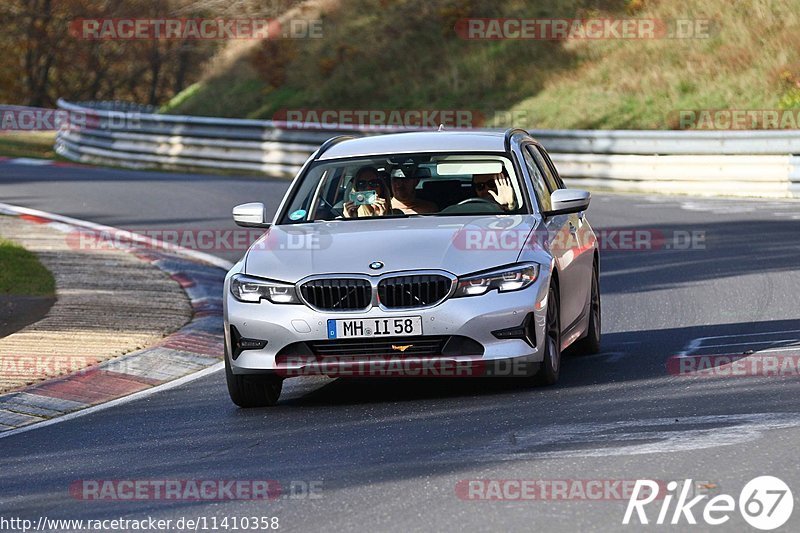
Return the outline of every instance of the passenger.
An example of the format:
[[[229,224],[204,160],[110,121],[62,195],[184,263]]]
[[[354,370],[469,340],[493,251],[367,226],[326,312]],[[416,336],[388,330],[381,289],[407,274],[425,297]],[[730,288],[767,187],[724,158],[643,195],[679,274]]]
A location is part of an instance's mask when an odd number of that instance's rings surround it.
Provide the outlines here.
[[[425,214],[438,212],[438,207],[432,202],[417,198],[416,193],[416,188],[422,178],[431,177],[430,170],[423,168],[417,170],[413,177],[407,177],[401,169],[397,169],[391,177],[391,187],[393,195],[392,202],[392,207],[406,214]]]
[[[391,206],[391,197],[390,192],[385,180],[381,179],[376,168],[371,166],[360,167],[353,179],[353,191],[369,191],[374,190],[377,195],[375,203],[371,205],[364,205],[356,206],[353,201],[348,199],[343,205],[343,210],[342,214],[344,218],[380,217],[385,215],[389,206]]]
[[[514,190],[509,177],[504,172],[496,174],[477,174],[473,175],[472,180],[473,189],[478,197],[497,204],[505,211],[512,211],[518,207]]]

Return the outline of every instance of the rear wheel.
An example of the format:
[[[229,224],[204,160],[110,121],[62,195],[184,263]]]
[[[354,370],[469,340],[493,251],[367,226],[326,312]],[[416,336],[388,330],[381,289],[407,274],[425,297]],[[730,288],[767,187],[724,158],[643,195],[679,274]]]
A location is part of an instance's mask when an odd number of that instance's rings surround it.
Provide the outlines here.
[[[574,346],[574,353],[577,355],[591,355],[600,352],[601,330],[601,306],[599,284],[598,270],[596,266],[593,269],[591,293],[589,312],[589,322],[586,337],[576,342]]]
[[[545,351],[543,359],[536,374],[532,378],[534,383],[538,385],[551,385],[557,382],[559,378],[561,363],[561,338],[560,305],[557,288],[552,284],[549,289],[548,296],[546,318],[545,337],[544,341]]]
[[[227,353],[225,359],[225,366],[227,386],[231,400],[237,405],[244,408],[274,406],[277,402],[282,389],[282,378],[275,375],[239,375],[233,374]]]

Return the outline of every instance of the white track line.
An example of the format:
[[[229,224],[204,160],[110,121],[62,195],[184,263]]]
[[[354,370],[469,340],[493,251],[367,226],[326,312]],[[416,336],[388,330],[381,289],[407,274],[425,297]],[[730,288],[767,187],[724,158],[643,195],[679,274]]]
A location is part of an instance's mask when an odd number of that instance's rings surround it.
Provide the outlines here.
[[[699,347],[703,349],[708,348],[720,348],[736,346],[744,346],[760,344],[771,344],[789,342],[793,342],[795,343],[800,342],[797,338],[792,338],[790,339],[780,339],[764,341],[751,341],[732,343],[723,344],[707,345],[702,345]],[[800,345],[796,346],[800,347]]]
[[[800,333],[800,330],[782,330],[780,331],[724,335],[703,337],[693,339],[686,345],[684,349],[676,354],[677,357],[684,357],[702,349],[715,347],[733,346],[737,344],[704,345],[703,342],[707,340],[749,337],[753,337],[793,333]],[[776,342],[784,342],[787,340],[795,341],[800,339],[785,339],[781,341],[761,341],[742,343],[738,344],[766,344]]]
[[[726,338],[747,337],[760,336],[780,334],[789,333],[800,333],[800,330],[788,330],[774,331],[755,333],[751,333],[735,334],[714,336],[702,337],[695,339],[700,341],[704,340],[713,339]]]
[[[752,355],[757,355],[769,353],[779,352],[783,352],[785,351],[790,352],[792,351],[800,353],[800,346],[789,346],[791,347],[779,348],[774,348],[755,351]]]
[[[626,456],[685,452],[750,443],[763,438],[765,432],[782,429],[792,429],[800,427],[800,415],[793,413],[763,413],[680,417],[680,423],[675,424],[675,418],[652,418],[603,423],[589,423],[555,424],[515,433],[514,444],[510,444],[507,433],[490,442],[467,451],[478,461],[514,461],[547,458],[556,459],[580,457],[593,457]],[[559,449],[560,444],[571,444],[573,448]]]

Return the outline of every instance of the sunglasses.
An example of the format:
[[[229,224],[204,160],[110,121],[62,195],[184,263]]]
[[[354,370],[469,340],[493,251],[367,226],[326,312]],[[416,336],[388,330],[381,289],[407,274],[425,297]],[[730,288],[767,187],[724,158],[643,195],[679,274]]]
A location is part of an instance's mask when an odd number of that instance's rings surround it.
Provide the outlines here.
[[[475,182],[473,185],[476,191],[481,191],[485,189],[490,189],[495,187],[493,181],[492,179],[492,181],[480,182]]]
[[[367,180],[357,181],[355,184],[355,188],[360,190],[369,187],[376,188],[382,186],[382,181],[375,179],[377,180]]]

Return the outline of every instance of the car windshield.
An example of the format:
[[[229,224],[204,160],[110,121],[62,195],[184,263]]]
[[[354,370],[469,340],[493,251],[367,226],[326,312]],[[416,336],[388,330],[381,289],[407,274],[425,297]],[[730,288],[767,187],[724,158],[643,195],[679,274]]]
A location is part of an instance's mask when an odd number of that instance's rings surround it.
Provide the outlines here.
[[[279,224],[294,224],[314,221],[347,220],[417,216],[449,216],[483,214],[515,214],[528,212],[518,177],[511,162],[504,154],[413,154],[374,156],[343,160],[319,161],[313,164],[293,190],[291,198],[280,219]]]

